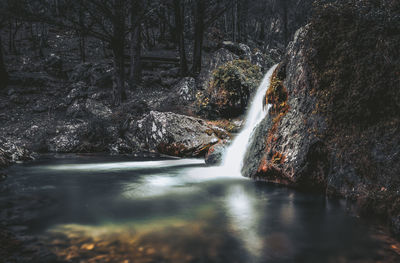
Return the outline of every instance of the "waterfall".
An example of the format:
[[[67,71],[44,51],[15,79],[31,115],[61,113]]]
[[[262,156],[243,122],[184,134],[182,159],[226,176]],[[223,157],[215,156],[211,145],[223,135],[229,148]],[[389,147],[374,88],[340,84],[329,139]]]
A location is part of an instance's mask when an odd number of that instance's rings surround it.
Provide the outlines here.
[[[237,136],[232,143],[228,148],[225,154],[222,165],[224,169],[229,172],[229,174],[241,175],[241,170],[243,162],[244,157],[249,144],[250,144],[253,131],[265,116],[269,108],[270,107],[264,107],[263,99],[270,85],[271,77],[273,73],[277,66],[277,64],[270,69],[264,77],[251,103],[245,119],[245,125],[242,130]]]

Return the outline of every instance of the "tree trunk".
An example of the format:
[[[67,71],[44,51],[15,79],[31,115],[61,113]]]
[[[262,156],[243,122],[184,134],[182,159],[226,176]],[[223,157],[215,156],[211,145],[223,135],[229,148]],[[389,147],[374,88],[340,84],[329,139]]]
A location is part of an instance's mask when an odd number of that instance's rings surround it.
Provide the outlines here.
[[[117,84],[113,86],[113,101],[114,105],[118,106],[126,97],[125,88],[125,69],[124,46],[122,41],[122,46],[120,41],[115,41],[115,39],[111,45],[113,53],[114,72],[115,84]]]
[[[192,71],[194,75],[198,75],[200,73],[202,60],[202,47],[203,43],[204,27],[204,16],[205,6],[204,1],[197,1],[196,5],[195,14],[195,30],[194,41],[193,62],[193,66]]]
[[[0,90],[6,88],[8,83],[8,74],[5,67],[3,55],[3,47],[1,37],[0,35]]]
[[[142,27],[139,23],[131,34],[130,47],[131,58],[130,69],[130,84],[132,88],[133,88],[139,84],[140,84],[142,75],[141,53],[142,49]]]
[[[234,2],[233,6],[232,7],[232,40],[233,42],[237,42],[238,32],[238,4],[237,0],[233,0]]]
[[[120,105],[121,101],[126,100],[125,85],[125,54],[124,50],[125,46],[125,26],[126,28],[124,13],[125,4],[124,0],[114,0],[114,6],[115,14],[112,20],[113,34],[111,42],[111,47],[113,54],[114,70],[114,74],[116,85],[113,86],[113,101],[116,106]]]
[[[83,33],[79,33],[79,46],[80,52],[81,62],[86,62],[86,38],[84,34]]]
[[[180,72],[182,77],[186,76],[188,71],[187,64],[186,54],[185,49],[184,28],[184,3],[180,0],[174,0],[174,11],[175,17],[176,37],[179,48],[180,62]]]

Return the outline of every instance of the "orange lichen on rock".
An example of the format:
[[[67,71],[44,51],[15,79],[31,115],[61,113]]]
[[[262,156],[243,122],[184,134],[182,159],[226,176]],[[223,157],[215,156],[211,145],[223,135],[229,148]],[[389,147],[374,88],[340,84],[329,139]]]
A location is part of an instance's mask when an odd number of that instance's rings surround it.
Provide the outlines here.
[[[278,152],[277,152],[273,155],[272,160],[272,162],[275,164],[282,164],[284,163],[286,158],[282,153]]]
[[[157,147],[158,152],[169,155],[174,156],[184,156],[184,152],[185,154],[187,151],[187,147],[186,149],[185,145],[177,143],[168,144],[164,143],[160,143]]]
[[[270,113],[279,115],[282,114],[286,114],[289,109],[289,107],[287,103],[288,99],[288,94],[287,90],[284,85],[283,82],[284,79],[280,76],[279,71],[280,71],[282,66],[281,65],[277,67],[272,76],[270,86],[267,92],[265,97],[266,99],[265,103],[267,104],[271,104],[272,106],[270,110]]]

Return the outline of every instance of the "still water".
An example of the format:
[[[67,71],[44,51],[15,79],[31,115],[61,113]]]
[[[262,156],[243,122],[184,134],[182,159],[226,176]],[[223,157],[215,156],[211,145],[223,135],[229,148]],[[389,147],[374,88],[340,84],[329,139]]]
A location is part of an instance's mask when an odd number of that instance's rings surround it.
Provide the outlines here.
[[[13,166],[8,172],[9,178],[3,183],[0,194],[1,220],[5,220],[9,226],[22,229],[36,237],[61,260],[73,262],[224,262],[234,263],[269,262],[400,262],[396,242],[386,232],[348,212],[343,201],[327,199],[320,195],[304,193],[227,174],[225,169],[205,167],[203,160],[144,157],[136,158],[69,155],[47,157],[31,163]]]

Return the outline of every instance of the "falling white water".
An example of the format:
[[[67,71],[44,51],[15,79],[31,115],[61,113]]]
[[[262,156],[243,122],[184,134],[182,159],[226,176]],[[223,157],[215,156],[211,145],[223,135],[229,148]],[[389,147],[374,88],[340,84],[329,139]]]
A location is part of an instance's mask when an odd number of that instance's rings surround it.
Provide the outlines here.
[[[228,171],[228,173],[240,176],[243,161],[246,150],[251,141],[252,133],[253,131],[265,116],[267,112],[269,107],[264,107],[263,99],[270,85],[271,76],[278,65],[274,65],[267,73],[261,83],[251,103],[246,117],[246,121],[245,125],[240,133],[236,137],[233,142],[227,150],[223,160],[223,167],[225,171]]]

